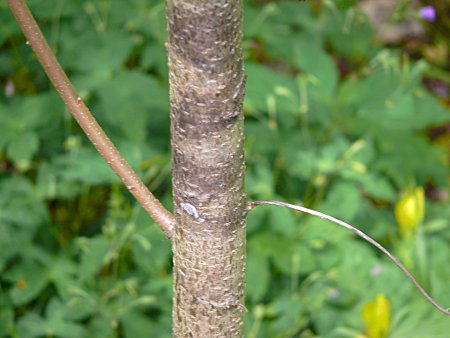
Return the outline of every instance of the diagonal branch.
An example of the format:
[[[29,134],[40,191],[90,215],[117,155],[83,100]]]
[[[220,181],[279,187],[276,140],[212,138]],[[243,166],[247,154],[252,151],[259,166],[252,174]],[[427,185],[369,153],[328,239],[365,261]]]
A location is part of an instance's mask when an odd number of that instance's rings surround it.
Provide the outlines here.
[[[445,314],[450,316],[450,309],[447,309],[438,304],[422,287],[407,269],[399,262],[397,258],[390,253],[386,248],[360,230],[338,219],[320,212],[303,207],[282,202],[263,200],[258,201],[252,201],[247,204],[247,210],[250,211],[256,206],[265,204],[283,207],[306,213],[332,222],[354,233],[376,247],[386,255],[411,281],[422,295],[437,309]]]
[[[92,143],[101,155],[151,217],[157,222],[168,237],[171,238],[175,221],[173,215],[167,210],[163,206],[152,194],[122,156],[101,128],[73,87],[65,73],[55,57],[32,15],[23,0],[7,0],[7,1],[23,32],[27,39],[27,44],[29,44],[35,53],[39,62],[42,66],[64,102],[78,123]]]

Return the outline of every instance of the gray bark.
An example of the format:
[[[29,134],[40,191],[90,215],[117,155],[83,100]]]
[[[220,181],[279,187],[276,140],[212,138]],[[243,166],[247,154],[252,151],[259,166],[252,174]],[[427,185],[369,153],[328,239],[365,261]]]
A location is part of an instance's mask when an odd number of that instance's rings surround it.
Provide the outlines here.
[[[201,1],[197,0],[167,0],[167,12],[169,37],[167,42],[170,89],[174,211],[176,219],[176,227],[172,241],[174,270],[173,337],[242,337],[245,287],[245,207],[242,103],[245,89],[241,44],[242,34],[242,4],[240,0]]]

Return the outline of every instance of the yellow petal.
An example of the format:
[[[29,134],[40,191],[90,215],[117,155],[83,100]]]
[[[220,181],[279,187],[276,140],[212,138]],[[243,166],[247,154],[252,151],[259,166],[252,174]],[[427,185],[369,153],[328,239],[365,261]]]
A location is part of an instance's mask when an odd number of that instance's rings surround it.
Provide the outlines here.
[[[414,231],[419,223],[423,221],[424,217],[425,209],[425,199],[424,190],[422,187],[418,187],[414,189],[409,189],[401,198],[397,203],[394,210],[395,215],[397,222],[399,226],[400,233],[404,236],[408,236],[414,233]]]
[[[391,310],[390,301],[382,294],[377,294],[376,299],[365,304],[362,311],[362,315],[363,321],[365,325],[365,331],[369,338],[385,338],[388,336],[390,323],[391,314]]]

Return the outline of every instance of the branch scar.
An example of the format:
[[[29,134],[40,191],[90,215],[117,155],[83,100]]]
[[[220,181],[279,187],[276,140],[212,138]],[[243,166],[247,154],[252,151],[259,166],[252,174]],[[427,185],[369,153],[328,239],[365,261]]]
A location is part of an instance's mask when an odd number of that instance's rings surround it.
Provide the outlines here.
[[[201,218],[196,208],[192,204],[188,203],[180,203],[180,207],[188,214],[196,219],[201,223],[205,221],[205,219]]]

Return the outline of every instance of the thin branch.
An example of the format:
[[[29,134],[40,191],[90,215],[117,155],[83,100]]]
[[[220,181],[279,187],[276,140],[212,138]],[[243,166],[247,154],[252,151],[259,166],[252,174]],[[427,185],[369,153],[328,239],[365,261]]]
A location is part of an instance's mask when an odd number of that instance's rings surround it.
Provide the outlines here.
[[[171,238],[175,222],[172,214],[167,210],[163,206],[152,194],[122,156],[101,128],[77,93],[54,55],[27,6],[23,0],[7,0],[7,1],[23,32],[27,39],[27,44],[31,46],[36,55],[38,60],[42,66],[64,102],[78,123],[92,143],[109,165],[152,218],[157,222],[169,238]]]
[[[385,254],[412,282],[419,291],[433,306],[443,313],[450,316],[450,309],[441,306],[426,292],[412,275],[386,248],[360,230],[340,220],[326,214],[303,207],[282,202],[264,200],[260,200],[247,203],[247,210],[250,211],[256,206],[265,204],[283,207],[306,213],[332,222],[352,232],[373,245]]]

